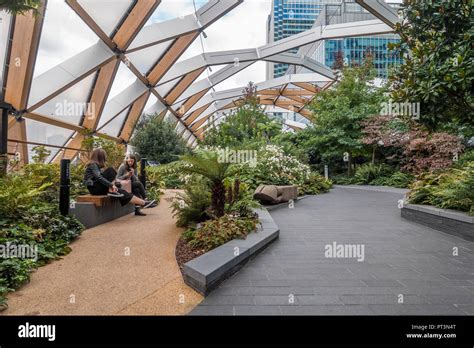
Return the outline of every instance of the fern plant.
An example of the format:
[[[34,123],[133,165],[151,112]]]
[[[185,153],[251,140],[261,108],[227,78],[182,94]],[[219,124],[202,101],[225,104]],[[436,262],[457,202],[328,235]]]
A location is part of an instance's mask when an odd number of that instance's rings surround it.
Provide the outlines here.
[[[220,217],[224,215],[225,207],[225,191],[224,180],[229,177],[235,174],[236,170],[228,163],[221,162],[217,153],[209,150],[199,150],[194,153],[181,156],[186,165],[182,168],[184,172],[201,175],[206,178],[211,182],[211,208],[212,212],[216,217]]]
[[[176,226],[180,227],[184,227],[204,221],[210,218],[208,211],[211,201],[209,186],[207,179],[200,177],[192,177],[184,187],[184,192],[178,193],[176,198],[171,205],[172,206],[173,216],[177,218]]]
[[[18,214],[19,210],[27,210],[38,196],[44,193],[45,190],[53,184],[49,183],[45,183],[38,186],[33,182],[20,175],[12,175],[0,180],[0,211],[4,217],[12,217]]]

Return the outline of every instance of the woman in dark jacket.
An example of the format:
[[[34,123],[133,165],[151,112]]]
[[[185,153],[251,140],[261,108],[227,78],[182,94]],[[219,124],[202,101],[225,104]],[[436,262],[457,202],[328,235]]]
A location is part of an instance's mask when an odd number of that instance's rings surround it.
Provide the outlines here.
[[[135,214],[142,216],[147,215],[140,212],[140,207],[148,208],[156,202],[154,201],[149,202],[137,197],[122,189],[117,187],[115,181],[117,173],[113,168],[108,168],[102,171],[105,166],[107,156],[105,150],[101,149],[95,149],[91,154],[89,163],[87,164],[84,176],[84,182],[88,189],[92,195],[107,195],[113,197],[118,198],[121,205],[123,206],[129,203],[136,204]]]
[[[126,158],[124,162],[119,167],[117,175],[117,179],[122,180],[131,180],[131,185],[132,191],[134,195],[143,199],[146,199],[146,193],[145,189],[143,185],[138,178],[137,173],[137,160],[135,155],[129,154]]]

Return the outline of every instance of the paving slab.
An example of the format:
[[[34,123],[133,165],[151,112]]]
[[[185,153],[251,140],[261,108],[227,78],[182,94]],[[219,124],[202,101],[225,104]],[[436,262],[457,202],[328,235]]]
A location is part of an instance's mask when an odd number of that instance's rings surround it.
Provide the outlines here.
[[[228,280],[224,281],[211,298],[207,298],[193,310],[190,314],[235,315],[469,315],[474,315],[474,243],[470,241],[403,219],[397,202],[404,197],[406,190],[383,187],[361,186],[337,186],[326,194],[307,197],[292,208],[282,207],[270,212],[280,230],[280,238]],[[326,257],[326,246],[335,243],[339,245],[364,245],[364,257],[361,262],[347,252],[341,257]],[[230,305],[218,304],[233,301],[244,302],[241,297],[252,298],[254,304],[234,303]],[[231,295],[236,299],[219,299]],[[403,302],[398,302],[402,294]]]

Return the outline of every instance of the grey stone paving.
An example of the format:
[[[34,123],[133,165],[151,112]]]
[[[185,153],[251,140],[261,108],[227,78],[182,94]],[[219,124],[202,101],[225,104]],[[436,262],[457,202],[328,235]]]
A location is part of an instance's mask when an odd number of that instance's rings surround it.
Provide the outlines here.
[[[194,315],[465,315],[474,315],[474,243],[402,219],[396,202],[403,197],[403,191],[341,187],[336,187],[329,193],[306,198],[298,202],[293,209],[284,207],[270,212],[280,228],[280,238],[234,275],[225,281],[190,313]],[[325,246],[334,242],[338,244],[359,244],[364,246],[364,260],[360,263],[354,258],[325,258]],[[453,256],[453,248],[457,248],[458,256]],[[398,302],[403,294],[403,304]]]

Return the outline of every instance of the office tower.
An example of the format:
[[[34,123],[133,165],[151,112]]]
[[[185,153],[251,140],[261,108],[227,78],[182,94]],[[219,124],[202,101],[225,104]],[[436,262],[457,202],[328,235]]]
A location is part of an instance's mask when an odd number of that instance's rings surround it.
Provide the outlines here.
[[[316,25],[323,25],[343,23],[374,19],[376,18],[353,1],[343,0],[272,0],[272,11],[267,21],[267,42],[277,41],[309,29]],[[358,64],[362,62],[366,54],[370,52],[379,77],[387,78],[388,70],[393,66],[401,62],[401,58],[397,53],[389,51],[388,44],[399,40],[397,35],[380,35],[364,37],[352,37],[326,41],[313,46],[313,50],[304,52],[320,62],[332,67],[336,60],[338,55],[342,55],[344,62],[349,65]],[[267,63],[267,79],[281,76],[287,73],[295,72],[285,64]],[[389,4],[394,7],[399,6],[398,2]],[[297,48],[291,52],[298,52]]]

